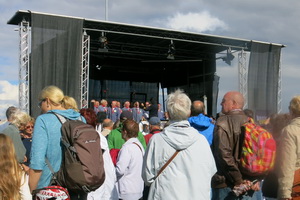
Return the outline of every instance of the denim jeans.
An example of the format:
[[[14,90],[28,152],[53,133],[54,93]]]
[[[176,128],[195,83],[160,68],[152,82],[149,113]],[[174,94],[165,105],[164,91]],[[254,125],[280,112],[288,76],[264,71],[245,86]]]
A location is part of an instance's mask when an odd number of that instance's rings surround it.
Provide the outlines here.
[[[264,199],[262,197],[261,189],[260,191],[253,191],[251,190],[249,191],[245,194],[238,197],[235,196],[232,192],[231,188],[227,187],[225,188],[218,188],[220,189],[213,188],[212,191],[212,200],[260,200]]]

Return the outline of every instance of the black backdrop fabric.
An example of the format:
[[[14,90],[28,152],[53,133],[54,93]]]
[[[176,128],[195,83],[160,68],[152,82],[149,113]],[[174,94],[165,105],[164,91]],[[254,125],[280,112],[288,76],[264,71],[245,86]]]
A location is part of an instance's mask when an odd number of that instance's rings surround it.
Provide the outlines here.
[[[74,97],[79,104],[80,98],[80,81],[81,65],[82,43],[83,19],[77,18],[69,18],[57,16],[52,16],[32,13],[31,18],[32,43],[31,54],[30,77],[31,82],[30,85],[30,113],[33,117],[37,117],[41,113],[37,106],[38,102],[38,95],[43,88],[49,85],[54,85],[62,89],[65,95]]]
[[[278,112],[278,89],[279,71],[281,48],[283,47],[270,44],[252,42],[251,49],[248,74],[248,108],[254,111],[257,120],[265,119],[271,115]]]

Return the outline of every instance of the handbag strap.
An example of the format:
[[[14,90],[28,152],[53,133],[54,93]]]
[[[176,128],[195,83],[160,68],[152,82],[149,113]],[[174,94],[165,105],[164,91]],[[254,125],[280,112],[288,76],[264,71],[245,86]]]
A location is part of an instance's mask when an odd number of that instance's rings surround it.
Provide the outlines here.
[[[154,177],[154,181],[164,170],[171,162],[177,155],[180,151],[181,150],[176,150],[176,151],[172,156],[163,166],[159,171],[155,178]]]

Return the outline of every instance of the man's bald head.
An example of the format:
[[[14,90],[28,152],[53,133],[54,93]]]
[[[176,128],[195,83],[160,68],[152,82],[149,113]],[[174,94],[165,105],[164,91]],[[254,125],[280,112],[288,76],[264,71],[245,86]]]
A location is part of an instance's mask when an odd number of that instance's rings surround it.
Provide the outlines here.
[[[222,108],[222,113],[226,114],[232,110],[237,109],[243,109],[244,105],[244,99],[243,95],[239,92],[235,91],[229,91],[231,92],[227,92],[224,96],[221,104]]]
[[[194,100],[196,101],[193,101],[191,109],[191,116],[198,116],[200,114],[204,114],[205,110],[205,106],[203,102],[199,100]]]

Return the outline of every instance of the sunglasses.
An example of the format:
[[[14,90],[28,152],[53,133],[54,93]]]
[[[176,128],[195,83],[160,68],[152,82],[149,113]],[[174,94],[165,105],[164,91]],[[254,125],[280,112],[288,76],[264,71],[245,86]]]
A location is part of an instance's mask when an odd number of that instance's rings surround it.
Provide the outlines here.
[[[25,129],[33,128],[32,129],[35,127],[32,125],[30,126],[26,126]]]
[[[38,107],[41,108],[42,103],[47,99],[43,99],[38,103]]]

